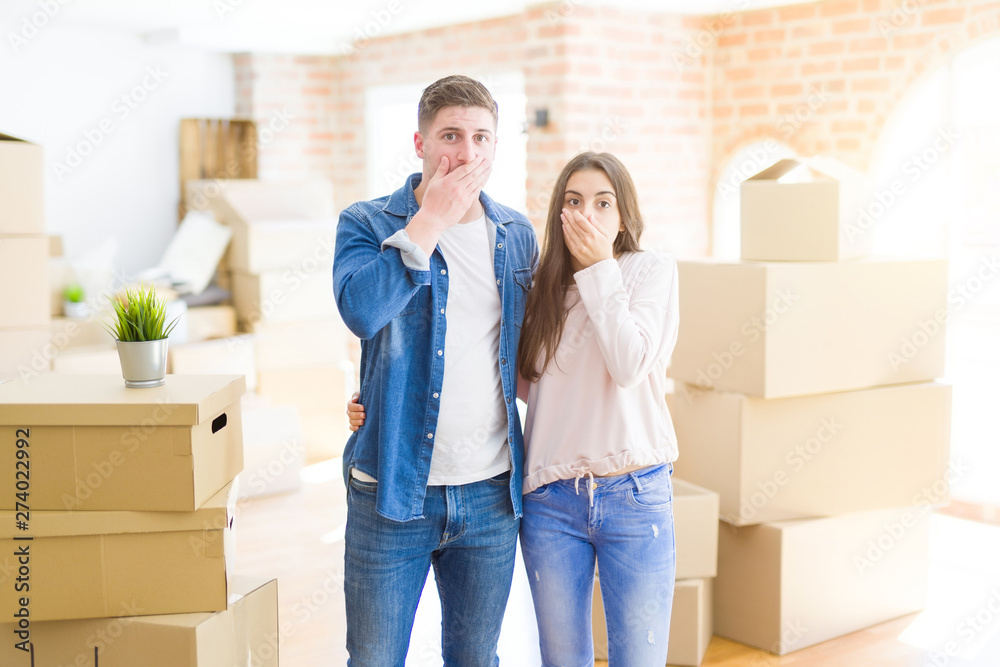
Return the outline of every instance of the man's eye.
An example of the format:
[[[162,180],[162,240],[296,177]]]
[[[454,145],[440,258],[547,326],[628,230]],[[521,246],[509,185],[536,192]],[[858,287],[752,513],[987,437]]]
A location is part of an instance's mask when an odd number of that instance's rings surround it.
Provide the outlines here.
[[[456,135],[452,133],[447,133],[449,134],[444,135],[444,139],[448,141],[450,141],[454,139]]]

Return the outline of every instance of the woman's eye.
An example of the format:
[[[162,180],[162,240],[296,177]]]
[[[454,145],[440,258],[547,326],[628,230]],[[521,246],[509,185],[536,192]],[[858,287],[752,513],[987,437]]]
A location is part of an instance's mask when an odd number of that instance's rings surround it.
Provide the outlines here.
[[[600,201],[599,204],[602,208],[610,208],[611,206],[610,202],[604,201]]]
[[[570,206],[576,206],[580,203],[578,199],[574,198],[570,198],[567,202]]]

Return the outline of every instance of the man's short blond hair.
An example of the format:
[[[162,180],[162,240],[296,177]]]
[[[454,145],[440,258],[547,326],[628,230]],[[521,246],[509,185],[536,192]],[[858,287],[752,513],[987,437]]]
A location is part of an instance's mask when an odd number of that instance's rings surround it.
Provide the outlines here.
[[[424,90],[418,105],[418,129],[423,133],[431,125],[441,109],[450,106],[467,107],[480,107],[489,111],[493,117],[495,128],[498,121],[498,105],[487,88],[481,83],[464,75],[451,75],[435,81]]]

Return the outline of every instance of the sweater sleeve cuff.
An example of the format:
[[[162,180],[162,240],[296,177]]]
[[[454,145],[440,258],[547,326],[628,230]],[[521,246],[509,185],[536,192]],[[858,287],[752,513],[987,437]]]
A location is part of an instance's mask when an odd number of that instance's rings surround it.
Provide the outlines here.
[[[589,267],[581,270],[574,273],[574,279],[579,283],[582,279],[588,282],[605,280],[612,276],[620,276],[620,268],[617,261],[613,258],[599,261]]]
[[[383,241],[380,247],[384,250],[387,247],[394,247],[399,250],[404,265],[409,269],[417,271],[430,271],[429,258],[423,249],[415,243],[411,241],[405,229],[402,229],[397,232]]]

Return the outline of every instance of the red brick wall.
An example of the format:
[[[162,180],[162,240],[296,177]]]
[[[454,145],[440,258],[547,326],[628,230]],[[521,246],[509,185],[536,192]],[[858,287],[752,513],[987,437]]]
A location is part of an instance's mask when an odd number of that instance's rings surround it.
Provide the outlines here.
[[[709,186],[708,83],[704,56],[693,59],[682,72],[674,63],[671,50],[702,25],[702,19],[588,8],[566,2],[533,8],[514,16],[358,42],[348,56],[310,58],[253,54],[236,56],[238,112],[263,124],[283,107],[296,116],[292,124],[260,149],[261,178],[286,178],[316,173],[334,179],[339,206],[366,197],[364,115],[365,86],[413,83],[459,72],[480,76],[521,70],[525,76],[528,111],[548,108],[550,123],[546,128],[530,127],[527,149],[528,216],[539,226],[543,225],[551,186],[567,159],[582,149],[609,150],[621,157],[635,177],[648,227],[645,245],[675,252],[697,253],[705,251],[706,190]]]
[[[528,215],[541,227],[551,186],[566,159],[585,148],[610,150],[623,159],[636,180],[647,225],[646,246],[687,255],[708,253],[711,204],[717,178],[726,163],[745,145],[773,136],[803,154],[828,153],[866,170],[879,137],[902,97],[921,79],[950,56],[973,42],[1000,34],[1000,2],[988,0],[839,0],[707,17],[688,17],[581,5],[565,0],[508,17],[365,40],[348,55],[332,57],[236,55],[239,111],[267,125],[283,108],[296,117],[261,150],[261,176],[267,178],[319,173],[334,180],[340,206],[365,197],[364,93],[366,86],[425,81],[457,71],[482,76],[519,69],[525,74],[528,109],[548,108],[551,125],[529,130],[527,165]]]
[[[254,119],[258,125],[259,145],[259,177],[265,179],[294,178],[309,175],[317,175],[334,178],[334,149],[346,134],[353,138],[353,132],[337,132],[336,111],[339,89],[337,59],[332,57],[241,54],[234,56],[236,83],[237,115]]]
[[[726,23],[711,54],[712,90],[712,165],[713,183],[726,164],[743,146],[772,136],[805,155],[820,153],[832,155],[861,169],[868,169],[880,136],[906,94],[921,80],[955,53],[981,39],[1000,35],[1000,2],[981,0],[831,0],[824,2],[740,13]]]

